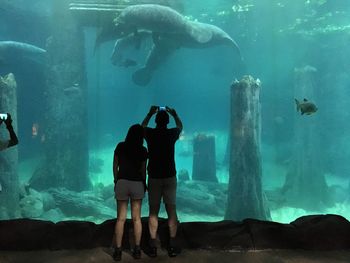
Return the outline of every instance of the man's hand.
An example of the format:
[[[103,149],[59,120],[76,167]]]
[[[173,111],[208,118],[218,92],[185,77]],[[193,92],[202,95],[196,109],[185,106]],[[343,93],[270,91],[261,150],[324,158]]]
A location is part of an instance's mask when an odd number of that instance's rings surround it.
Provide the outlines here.
[[[12,119],[10,114],[8,112],[7,115],[7,119],[5,120],[4,121],[6,125],[6,127],[11,127],[12,125]]]
[[[145,118],[142,122],[141,124],[143,127],[147,127],[147,126],[149,122],[149,121],[152,117],[158,110],[158,106],[156,106],[152,105],[150,108],[150,109]]]
[[[157,106],[152,105],[150,108],[149,113],[147,114],[151,115],[155,114],[158,110],[159,107]]]
[[[176,125],[176,126],[180,131],[181,132],[183,128],[182,122],[177,114],[177,113],[174,108],[169,108],[171,107],[166,106],[166,111],[174,118]]]
[[[176,109],[171,108],[167,106],[166,105],[166,110],[168,113],[174,117],[175,116],[177,116],[177,114],[175,110]]]

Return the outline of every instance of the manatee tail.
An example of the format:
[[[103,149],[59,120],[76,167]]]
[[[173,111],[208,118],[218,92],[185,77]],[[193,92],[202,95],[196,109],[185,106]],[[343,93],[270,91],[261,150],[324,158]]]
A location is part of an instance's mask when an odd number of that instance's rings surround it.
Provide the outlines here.
[[[152,72],[149,68],[145,67],[143,67],[134,72],[132,76],[132,79],[134,83],[140,86],[146,86],[148,85],[152,78]]]
[[[301,110],[300,106],[300,102],[296,99],[295,98],[297,112],[299,112]]]

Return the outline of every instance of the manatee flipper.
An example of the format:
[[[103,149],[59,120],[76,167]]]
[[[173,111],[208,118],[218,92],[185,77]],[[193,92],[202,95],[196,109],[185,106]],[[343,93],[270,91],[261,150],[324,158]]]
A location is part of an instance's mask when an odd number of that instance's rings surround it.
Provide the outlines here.
[[[135,84],[142,86],[148,85],[152,78],[154,72],[161,64],[165,62],[168,57],[177,49],[177,45],[175,45],[170,41],[165,41],[160,37],[152,36],[158,40],[153,46],[148,56],[146,61],[145,66],[139,69],[133,73],[132,78]]]
[[[207,43],[212,39],[213,35],[213,33],[205,28],[199,23],[195,22],[188,22],[187,25],[186,31],[191,37],[193,39],[199,43]]]
[[[295,98],[296,108],[297,112],[299,112],[300,108],[300,102],[296,99]]]
[[[152,72],[149,68],[145,67],[143,67],[139,69],[132,74],[132,79],[134,83],[140,86],[147,86],[151,80],[152,78]]]

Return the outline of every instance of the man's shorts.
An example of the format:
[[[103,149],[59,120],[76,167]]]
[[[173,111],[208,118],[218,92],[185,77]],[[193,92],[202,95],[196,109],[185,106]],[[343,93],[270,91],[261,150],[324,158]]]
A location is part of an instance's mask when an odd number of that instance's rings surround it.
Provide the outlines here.
[[[149,204],[152,205],[159,205],[161,202],[162,197],[165,204],[174,205],[176,204],[176,198],[177,180],[176,175],[172,177],[159,179],[157,178],[148,178],[148,190]]]
[[[143,199],[145,194],[143,182],[139,181],[134,181],[123,179],[119,179],[116,184],[114,189],[115,193],[115,198],[120,201],[126,201],[130,198],[132,200],[136,200]]]

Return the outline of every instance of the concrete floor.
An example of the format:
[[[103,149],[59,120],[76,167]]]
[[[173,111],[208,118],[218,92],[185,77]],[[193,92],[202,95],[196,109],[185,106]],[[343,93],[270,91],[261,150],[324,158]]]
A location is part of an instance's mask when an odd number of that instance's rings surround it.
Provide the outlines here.
[[[350,250],[342,251],[315,251],[293,250],[274,250],[252,251],[218,251],[196,250],[185,250],[175,258],[169,258],[165,251],[160,250],[157,258],[150,258],[142,253],[142,258],[136,262],[150,262],[154,263],[159,262],[188,263],[208,263],[212,262],[229,263],[298,263],[330,263],[334,262],[341,263],[350,263]],[[104,248],[97,248],[89,250],[82,250],[42,251],[21,252],[5,251],[0,251],[0,262],[3,263],[96,263],[110,263],[114,262],[111,256],[112,250]],[[129,251],[125,251],[123,254],[122,262],[135,262]]]

